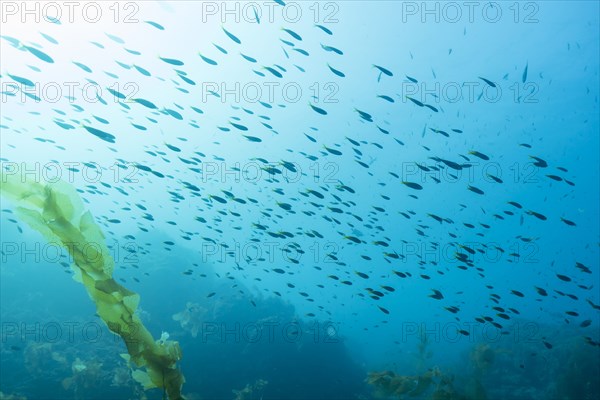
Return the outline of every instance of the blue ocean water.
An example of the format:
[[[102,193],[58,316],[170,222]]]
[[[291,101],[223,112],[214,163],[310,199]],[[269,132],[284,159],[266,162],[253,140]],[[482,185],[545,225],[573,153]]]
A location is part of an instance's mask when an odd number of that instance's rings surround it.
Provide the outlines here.
[[[27,204],[34,187],[48,194],[60,180],[75,189],[101,232],[115,266],[108,295],[124,288],[140,295],[135,315],[160,347],[175,340],[182,351],[175,364],[161,372],[178,371],[186,378],[180,390],[184,399],[596,399],[600,395],[599,192],[599,5],[595,1],[511,2],[312,1],[216,2],[207,1],[33,2],[2,2],[0,42],[0,127],[2,175],[0,301],[0,399],[167,399],[164,378],[142,386],[148,366],[128,360],[126,343],[102,319],[85,286],[75,280],[83,264],[75,262],[72,243],[48,240],[43,227],[56,227],[61,220],[43,213],[37,226],[23,207],[48,209],[48,203]],[[16,198],[9,196],[15,179],[25,190]],[[80,249],[89,256],[99,244],[91,241]],[[59,196],[57,201],[68,210],[73,199]]]

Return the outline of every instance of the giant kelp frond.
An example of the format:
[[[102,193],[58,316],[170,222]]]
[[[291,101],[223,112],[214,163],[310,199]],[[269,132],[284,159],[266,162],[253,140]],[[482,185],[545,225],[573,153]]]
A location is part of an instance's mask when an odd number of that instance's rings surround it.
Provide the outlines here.
[[[39,232],[50,242],[54,242],[65,247],[73,259],[77,278],[85,287],[91,299],[95,302],[98,314],[112,332],[122,337],[125,343],[132,362],[146,371],[138,371],[136,380],[147,380],[147,387],[157,387],[165,389],[169,398],[173,400],[182,399],[181,388],[185,379],[176,366],[182,355],[178,342],[166,340],[155,340],[135,313],[139,303],[139,295],[125,288],[113,279],[114,262],[105,243],[105,237],[89,211],[85,211],[83,203],[76,190],[70,185],[62,181],[46,184],[26,180],[19,176],[1,172],[0,193],[14,203],[17,216],[35,230]]]

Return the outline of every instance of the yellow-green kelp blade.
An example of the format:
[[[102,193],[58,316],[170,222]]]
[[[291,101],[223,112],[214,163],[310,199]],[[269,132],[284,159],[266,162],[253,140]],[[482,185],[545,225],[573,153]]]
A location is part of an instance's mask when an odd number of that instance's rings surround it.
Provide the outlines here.
[[[182,355],[178,342],[167,340],[155,340],[135,313],[139,302],[139,295],[123,287],[112,278],[114,262],[105,243],[105,238],[89,211],[85,211],[83,203],[76,190],[70,185],[62,181],[46,184],[24,180],[20,174],[11,174],[1,171],[0,193],[14,203],[17,216],[35,230],[39,232],[49,241],[59,243],[67,249],[74,261],[74,268],[77,276],[96,305],[98,314],[112,332],[122,337],[125,343],[132,363],[146,371],[136,371],[136,380],[145,382],[145,388],[152,387],[164,388],[170,400],[182,400],[181,389],[185,379],[176,364],[181,359]]]

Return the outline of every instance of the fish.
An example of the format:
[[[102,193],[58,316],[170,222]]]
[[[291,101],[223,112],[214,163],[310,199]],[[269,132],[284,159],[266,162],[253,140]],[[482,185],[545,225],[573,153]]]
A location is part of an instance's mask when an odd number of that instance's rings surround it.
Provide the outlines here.
[[[236,36],[227,30],[222,26],[222,29],[227,36],[233,41],[238,44],[240,44],[242,43],[240,39]]]
[[[278,78],[282,78],[283,76],[280,72],[270,67],[266,66],[264,67],[262,67]]]
[[[406,98],[413,102],[415,104],[420,107],[424,107],[424,103],[423,103],[420,101],[408,96],[406,96]]]
[[[253,13],[256,21],[258,25],[259,24],[260,26],[260,18],[257,11],[256,7],[252,6]]]
[[[369,279],[369,276],[366,274],[358,271],[354,271],[356,275],[364,279]]]
[[[333,32],[329,29],[323,26],[324,25],[315,24],[315,26],[324,32],[329,35],[333,35]]]
[[[378,95],[377,97],[385,100],[391,103],[394,103],[395,102],[394,99],[389,96],[385,95]]]
[[[171,65],[178,66],[182,66],[185,64],[181,61],[176,59],[171,58],[159,57],[162,61]]]
[[[385,314],[390,314],[389,310],[386,309],[386,308],[379,306],[377,307]]]
[[[568,220],[562,217],[560,217],[560,220],[566,224],[567,225],[572,226],[576,226],[576,223],[570,220]]]
[[[34,47],[27,46],[23,46],[23,48],[36,57],[41,60],[47,63],[54,63],[54,60],[49,55],[42,51]]]
[[[480,189],[476,187],[469,185],[468,185],[467,189],[475,193],[482,195],[485,193]]]
[[[487,161],[491,159],[486,155],[480,152],[473,150],[468,153],[471,155],[473,155],[483,160],[485,160]]]
[[[116,142],[116,138],[114,135],[90,126],[83,125],[83,128],[87,130],[88,132],[102,140],[107,142],[110,143],[114,143]]]
[[[287,33],[295,39],[299,41],[302,41],[302,37],[295,32],[289,29],[283,28],[282,29],[283,31]]]
[[[413,182],[403,181],[401,183],[412,189],[417,190],[422,190],[423,188],[420,184]]]
[[[571,282],[572,280],[571,278],[565,275],[560,274],[556,274],[557,277],[562,281],[567,282]]]
[[[526,212],[528,215],[532,215],[539,219],[543,221],[546,221],[547,219],[548,218],[544,215],[540,213],[530,210]]]
[[[490,178],[496,182],[497,183],[503,183],[503,180],[500,178],[496,176],[492,175],[488,173],[488,174],[485,175]]]
[[[371,122],[373,122],[372,117],[369,113],[365,112],[355,108],[355,110],[359,115],[362,119]]]
[[[309,103],[309,106],[316,112],[321,115],[327,115],[327,111],[321,108]]]
[[[328,52],[332,52],[338,54],[338,55],[342,55],[345,54],[341,50],[331,46],[321,44],[322,49]]]
[[[592,321],[590,319],[586,319],[588,320],[585,320],[580,323],[580,327],[585,328],[585,327],[589,327],[590,326]]]
[[[345,74],[342,72],[332,67],[330,66],[332,65],[327,64],[330,70],[336,75],[340,77],[345,77]]]
[[[248,61],[252,63],[257,63],[257,60],[255,58],[245,55],[241,53],[240,54],[241,56]]]
[[[478,78],[480,79],[490,86],[491,87],[495,88],[497,87],[495,83],[485,78],[481,77]]]
[[[163,26],[156,22],[150,21],[143,21],[146,23],[162,31],[162,30],[166,30],[165,29]]]
[[[30,80],[26,78],[14,75],[8,74],[7,74],[10,78],[19,83],[25,86],[31,87],[35,87],[35,83]]]
[[[393,73],[389,70],[383,67],[374,64],[373,67],[377,69],[382,73],[390,77],[393,77]]]
[[[217,66],[218,64],[217,62],[212,59],[209,58],[204,56],[200,53],[198,53],[198,54],[202,60],[208,64],[213,66]]]
[[[548,165],[546,161],[538,157],[532,156],[529,157],[533,159],[536,161],[532,164],[534,165],[541,168],[545,168],[549,166]]]
[[[244,136],[248,141],[253,142],[257,142],[255,143],[262,142],[262,139],[255,136],[251,136],[245,135]]]

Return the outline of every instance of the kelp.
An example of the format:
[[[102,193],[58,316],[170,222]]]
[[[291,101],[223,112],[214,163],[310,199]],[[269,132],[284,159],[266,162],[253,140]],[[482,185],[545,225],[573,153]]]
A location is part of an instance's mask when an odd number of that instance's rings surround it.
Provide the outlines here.
[[[184,310],[172,316],[173,320],[178,321],[182,328],[190,332],[193,338],[196,338],[201,327],[202,320],[205,315],[207,310],[196,303],[188,302]]]
[[[436,368],[419,375],[397,375],[392,371],[370,372],[366,380],[368,384],[375,386],[378,397],[389,397],[393,396],[401,400],[405,396],[415,397],[424,394],[431,386],[434,382],[434,378],[441,376],[440,370]]]
[[[375,397],[386,398],[408,399],[415,398],[433,400],[483,400],[487,399],[485,391],[480,382],[476,379],[471,379],[465,387],[460,391],[455,388],[453,383],[454,377],[443,372],[439,368],[435,367],[421,374],[415,375],[399,375],[392,371],[370,372],[365,382],[375,387]]]
[[[96,305],[97,313],[110,330],[122,338],[129,354],[130,361],[145,371],[135,371],[134,378],[144,384],[145,388],[155,387],[163,389],[170,400],[182,400],[181,389],[185,380],[177,365],[182,356],[178,342],[166,340],[155,340],[135,313],[140,300],[139,295],[123,287],[113,279],[114,262],[105,243],[105,237],[89,211],[84,210],[84,205],[75,188],[63,181],[45,184],[33,181],[28,181],[18,174],[10,174],[1,171],[0,193],[14,203],[17,216],[35,230],[41,233],[49,242],[59,244],[66,248],[73,260],[73,268],[76,279],[84,285],[90,297]]]
[[[258,379],[252,384],[248,384],[241,390],[232,390],[233,394],[235,394],[235,400],[245,400],[262,399],[263,397],[264,388],[268,385],[268,381],[262,379]]]
[[[468,380],[461,384],[459,388],[455,387],[454,375],[442,371],[436,366],[423,370],[426,359],[431,355],[427,350],[428,341],[426,335],[422,333],[418,347],[417,373],[412,375],[401,375],[389,370],[369,372],[365,382],[373,386],[375,390],[375,396],[381,398],[387,398],[408,399],[415,398],[433,400],[487,400],[486,390],[481,382],[481,378],[494,362],[495,356],[499,351],[492,349],[488,344],[479,344],[472,349],[469,358],[472,376],[465,376]]]

